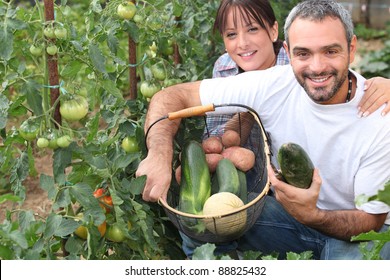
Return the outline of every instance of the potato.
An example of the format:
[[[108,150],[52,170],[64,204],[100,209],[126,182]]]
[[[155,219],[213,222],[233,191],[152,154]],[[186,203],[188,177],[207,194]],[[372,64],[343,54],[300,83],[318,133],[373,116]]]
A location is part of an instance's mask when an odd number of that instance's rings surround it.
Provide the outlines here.
[[[254,166],[255,162],[255,155],[253,151],[249,149],[242,147],[237,146],[234,146],[227,148],[221,153],[224,158],[227,158],[231,160],[237,169],[242,170],[240,171],[246,172],[252,168]]]
[[[233,130],[226,130],[222,136],[221,140],[224,147],[227,148],[234,146],[239,146],[241,142],[240,136],[239,133]]]
[[[175,173],[175,178],[178,184],[180,185],[181,181],[181,165],[180,165],[176,168]]]
[[[252,129],[253,125],[255,122],[254,116],[250,113],[246,112],[242,113],[238,113],[234,115],[232,119],[227,122],[225,128],[227,130],[233,130],[239,133],[239,134],[241,138],[241,145],[243,145],[246,143]]]
[[[206,159],[210,172],[213,173],[216,171],[216,167],[217,167],[219,161],[224,158],[220,153],[212,153],[210,154],[206,154]]]
[[[208,138],[204,140],[203,140],[202,144],[203,150],[204,150],[206,154],[213,154],[217,153],[218,154],[222,152],[223,148],[222,141],[221,143],[221,138],[217,136],[212,136]]]

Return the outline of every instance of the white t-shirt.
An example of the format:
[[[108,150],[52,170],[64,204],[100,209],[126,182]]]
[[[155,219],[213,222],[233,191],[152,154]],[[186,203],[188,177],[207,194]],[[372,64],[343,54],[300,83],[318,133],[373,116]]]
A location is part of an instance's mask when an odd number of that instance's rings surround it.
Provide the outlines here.
[[[201,82],[200,95],[202,104],[218,104],[235,103],[247,105],[257,111],[266,130],[270,135],[272,142],[272,151],[275,156],[282,143],[293,142],[302,146],[309,155],[315,166],[319,169],[322,180],[322,184],[317,206],[322,209],[332,210],[345,209],[360,209],[368,213],[384,213],[390,211],[390,206],[378,201],[367,202],[362,205],[356,205],[355,200],[359,195],[364,194],[369,196],[377,194],[378,190],[383,189],[385,184],[390,179],[390,116],[382,117],[380,109],[364,119],[357,116],[357,105],[363,94],[364,78],[355,72],[353,73],[357,79],[357,89],[354,98],[348,103],[332,105],[321,105],[312,101],[296,80],[290,65],[273,67],[267,70],[246,72],[234,77],[208,79]],[[216,108],[216,113],[231,112],[231,107]],[[390,212],[387,216],[386,224],[390,224]],[[271,162],[278,166],[274,156]]]

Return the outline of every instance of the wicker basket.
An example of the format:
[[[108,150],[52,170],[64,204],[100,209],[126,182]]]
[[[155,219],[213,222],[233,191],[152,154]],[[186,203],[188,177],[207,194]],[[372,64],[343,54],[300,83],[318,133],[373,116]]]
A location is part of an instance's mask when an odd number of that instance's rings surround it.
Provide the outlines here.
[[[167,196],[167,200],[160,199],[159,202],[162,206],[171,222],[181,231],[189,237],[205,242],[217,243],[231,241],[240,237],[252,226],[261,214],[264,204],[264,199],[269,190],[270,184],[267,172],[267,166],[270,162],[270,148],[264,128],[256,112],[249,107],[238,104],[225,104],[223,105],[212,105],[195,107],[172,113],[161,119],[194,118],[201,118],[205,120],[205,125],[203,138],[212,135],[221,135],[225,130],[232,129],[238,131],[241,137],[241,145],[253,151],[255,155],[255,164],[253,168],[246,172],[247,181],[248,199],[246,204],[226,214],[213,216],[197,215],[182,212],[178,210],[179,196],[180,186],[171,186]],[[217,114],[219,108],[225,109],[228,107],[236,107],[234,108],[228,108],[238,112],[231,114]],[[219,125],[210,127],[209,124],[216,121],[218,117]],[[204,116],[206,111],[215,111],[212,115]],[[225,230],[227,229],[238,229],[236,230]],[[201,227],[202,224],[207,226]]]

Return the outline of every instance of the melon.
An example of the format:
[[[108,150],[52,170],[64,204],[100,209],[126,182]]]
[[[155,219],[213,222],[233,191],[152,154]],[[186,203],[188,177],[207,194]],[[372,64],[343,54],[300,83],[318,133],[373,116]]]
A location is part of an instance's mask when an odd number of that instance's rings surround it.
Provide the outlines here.
[[[236,195],[232,193],[228,192],[219,192],[209,197],[205,202],[203,209],[203,215],[211,217],[209,218],[205,218],[204,223],[207,229],[211,232],[218,235],[223,236],[232,236],[241,234],[245,229],[246,225],[247,215],[246,210],[242,210],[238,212],[233,214],[228,214],[233,212],[244,205],[243,201]]]

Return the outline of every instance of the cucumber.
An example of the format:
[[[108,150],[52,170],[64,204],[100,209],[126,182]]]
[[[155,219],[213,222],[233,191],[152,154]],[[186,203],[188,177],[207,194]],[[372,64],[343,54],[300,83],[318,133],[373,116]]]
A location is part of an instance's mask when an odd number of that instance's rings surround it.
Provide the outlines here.
[[[179,210],[183,212],[197,215],[202,214],[204,202],[211,196],[211,182],[210,175],[204,151],[200,143],[194,140],[190,140],[185,144],[182,152],[181,167],[181,180],[179,198]]]
[[[234,194],[238,196],[240,196],[241,191],[240,190],[240,182],[236,167],[234,165],[230,159],[224,158],[219,161],[216,170],[217,177],[219,188],[218,192],[229,192]]]
[[[314,166],[309,156],[303,148],[299,145],[295,143],[286,143],[281,146],[278,151],[277,158],[281,171],[281,173],[287,183],[300,188],[309,188],[312,181]]]
[[[240,187],[240,192],[239,196],[241,200],[242,200],[244,204],[246,204],[248,200],[247,195],[248,197],[247,186],[246,173],[238,169],[237,170],[238,175],[239,179]]]

